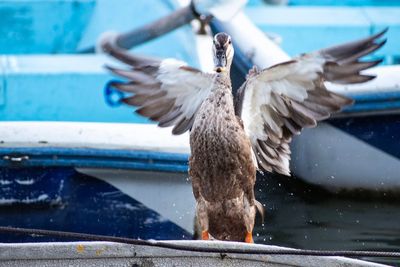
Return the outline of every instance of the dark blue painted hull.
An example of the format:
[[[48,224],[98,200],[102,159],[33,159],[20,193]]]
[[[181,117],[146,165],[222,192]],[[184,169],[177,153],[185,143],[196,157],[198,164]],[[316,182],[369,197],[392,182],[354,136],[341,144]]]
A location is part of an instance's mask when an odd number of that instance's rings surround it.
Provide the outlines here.
[[[0,193],[4,199],[15,199],[13,203],[5,201],[0,206],[0,225],[9,226],[69,231],[146,239],[191,239],[191,234],[173,223],[162,217],[156,212],[146,207],[139,202],[103,181],[98,179],[78,172],[73,167],[35,167],[19,168],[1,167],[0,172],[0,177],[3,181],[8,180],[9,184],[0,186]],[[15,236],[0,234],[0,242],[54,241],[55,239],[45,237]],[[15,181],[33,181],[28,186]]]
[[[347,133],[382,151],[400,159],[400,114],[385,114],[387,115],[368,116],[333,119],[329,120],[330,124]]]

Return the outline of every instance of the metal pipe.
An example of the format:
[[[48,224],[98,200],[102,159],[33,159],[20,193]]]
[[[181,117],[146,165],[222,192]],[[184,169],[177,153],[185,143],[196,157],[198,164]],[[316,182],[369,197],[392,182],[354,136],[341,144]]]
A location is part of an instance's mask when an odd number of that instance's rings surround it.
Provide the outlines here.
[[[121,48],[128,49],[132,47],[148,41],[160,36],[173,30],[186,24],[187,24],[195,18],[196,18],[196,13],[195,15],[194,10],[189,4],[189,6],[179,9],[169,15],[158,20],[154,22],[144,26],[138,29],[134,29],[125,33],[119,35],[116,40],[116,44]]]
[[[128,32],[117,34],[115,41],[115,45],[121,48],[125,49],[129,49],[133,47],[146,42],[167,33],[172,31],[188,23],[200,15],[195,11],[193,4],[191,4],[173,12],[169,15],[162,18],[156,21],[139,28],[128,31]],[[79,53],[95,53],[95,45],[86,49],[79,51]]]

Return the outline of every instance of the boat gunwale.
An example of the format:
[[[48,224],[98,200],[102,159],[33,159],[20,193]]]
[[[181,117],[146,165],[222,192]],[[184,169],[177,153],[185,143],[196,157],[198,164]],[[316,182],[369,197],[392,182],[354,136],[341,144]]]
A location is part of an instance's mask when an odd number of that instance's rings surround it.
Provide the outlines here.
[[[127,244],[111,242],[98,241],[64,242],[22,243],[0,243],[0,260],[23,261],[28,260],[56,260],[85,259],[89,260],[104,259],[112,260],[117,258],[134,259],[154,259],[165,260],[165,263],[186,258],[194,258],[192,262],[196,263],[196,259],[200,257],[203,259],[215,259],[223,261],[229,266],[228,262],[240,260],[246,262],[260,262],[260,264],[291,264],[291,266],[319,266],[327,264],[347,264],[351,266],[377,267],[386,265],[344,257],[336,256],[316,256],[294,255],[285,255],[283,252],[295,249],[271,245],[253,244],[248,244],[236,242],[218,241],[190,241],[175,240],[171,241],[155,241],[153,246]],[[162,247],[157,247],[156,243],[165,244],[179,245],[191,248],[228,249],[253,250],[266,250],[277,251],[282,250],[282,254],[259,254],[227,253],[223,255],[216,252],[201,252],[186,250],[178,250]],[[197,262],[201,266],[202,262]],[[37,253],[41,251],[45,253]]]
[[[156,171],[175,172],[187,172],[188,166],[188,154],[181,153],[159,152],[140,150],[112,149],[80,148],[51,147],[0,147],[0,167],[67,167],[90,168],[112,168]]]

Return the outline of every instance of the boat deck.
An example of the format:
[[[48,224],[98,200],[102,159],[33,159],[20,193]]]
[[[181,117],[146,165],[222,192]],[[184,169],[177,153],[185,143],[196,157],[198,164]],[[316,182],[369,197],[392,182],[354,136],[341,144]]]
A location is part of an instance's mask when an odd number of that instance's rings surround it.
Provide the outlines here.
[[[144,246],[107,242],[74,242],[7,244],[0,244],[0,267],[6,266],[10,267],[61,266],[68,266],[72,267],[79,266],[122,266],[140,266],[147,267],[167,266],[184,267],[188,266],[197,267],[218,266],[231,267],[240,266],[267,267],[288,266],[327,267],[336,266],[359,267],[382,267],[387,265],[376,264],[364,261],[341,257],[304,256],[300,255],[264,255],[228,253],[224,254],[220,253],[200,252],[190,251],[190,249],[202,248],[217,249],[239,249],[245,251],[249,249],[256,250],[284,251],[288,249],[283,247],[230,242],[214,241],[170,241],[166,242],[156,242],[161,243],[187,247],[187,250],[179,250],[154,246]]]

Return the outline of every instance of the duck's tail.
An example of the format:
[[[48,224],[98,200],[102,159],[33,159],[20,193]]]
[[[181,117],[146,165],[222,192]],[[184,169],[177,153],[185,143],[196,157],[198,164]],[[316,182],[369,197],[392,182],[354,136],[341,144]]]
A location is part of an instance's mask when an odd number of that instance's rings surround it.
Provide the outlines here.
[[[255,200],[255,205],[257,210],[260,214],[262,219],[262,223],[264,223],[265,211],[264,207],[263,206],[259,201]]]

